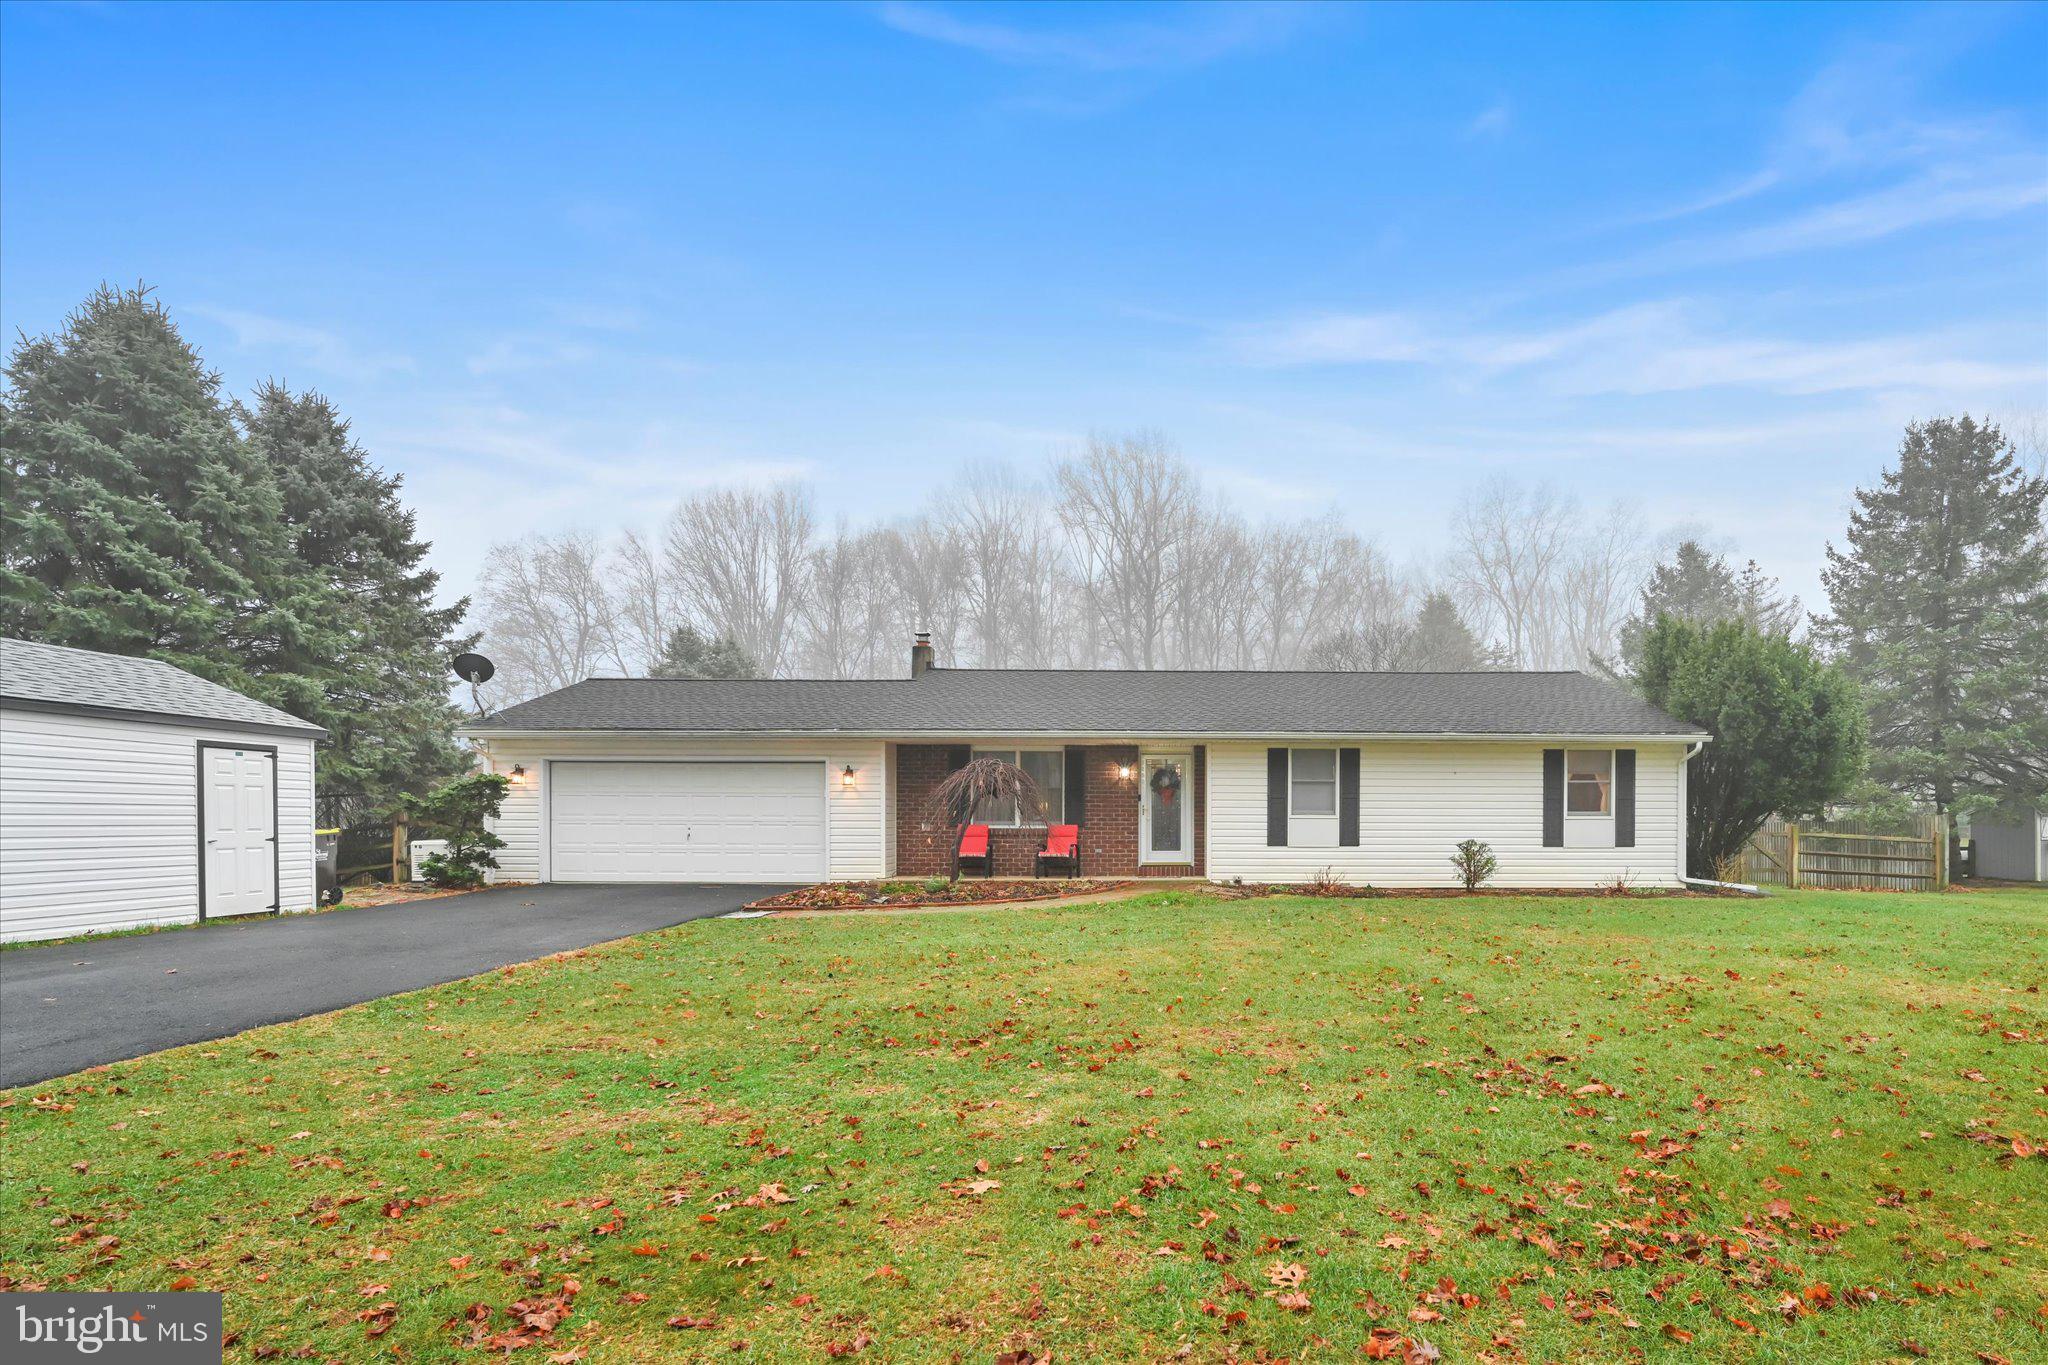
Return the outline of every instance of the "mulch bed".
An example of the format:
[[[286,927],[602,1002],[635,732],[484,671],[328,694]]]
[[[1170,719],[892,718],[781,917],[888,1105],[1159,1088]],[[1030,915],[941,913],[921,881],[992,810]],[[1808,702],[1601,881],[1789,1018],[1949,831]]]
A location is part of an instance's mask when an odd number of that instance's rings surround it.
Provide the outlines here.
[[[442,898],[467,894],[476,888],[443,888],[430,886],[385,883],[344,887],[343,905],[349,907],[381,906],[419,900]]]
[[[935,891],[918,881],[862,882],[818,884],[755,901],[748,906],[749,910],[895,908],[1036,901],[1098,893],[1126,887],[1129,882],[1088,880],[1030,881],[962,880]]]

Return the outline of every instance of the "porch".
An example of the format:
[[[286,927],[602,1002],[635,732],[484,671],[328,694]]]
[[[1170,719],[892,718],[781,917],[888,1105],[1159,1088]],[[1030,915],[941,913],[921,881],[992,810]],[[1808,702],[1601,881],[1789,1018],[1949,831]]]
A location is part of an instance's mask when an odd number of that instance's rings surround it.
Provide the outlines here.
[[[1042,809],[1035,811],[996,810],[985,813],[990,830],[990,877],[1032,879],[1049,824],[1072,824],[1080,827],[1080,877],[1181,879],[1206,877],[1207,746],[1143,741],[963,739],[945,743],[898,743],[892,749],[895,877],[948,876],[954,871],[955,831],[929,808],[932,789],[973,757],[992,754],[1020,764],[1039,785]]]

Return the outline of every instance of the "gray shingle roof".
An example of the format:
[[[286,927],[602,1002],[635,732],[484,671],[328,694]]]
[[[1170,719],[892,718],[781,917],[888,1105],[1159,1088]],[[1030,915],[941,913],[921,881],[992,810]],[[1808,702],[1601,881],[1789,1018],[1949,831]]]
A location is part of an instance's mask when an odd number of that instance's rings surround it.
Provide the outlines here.
[[[612,730],[723,733],[843,733],[892,736],[951,735],[1187,736],[1332,734],[1704,736],[1698,728],[1676,721],[1618,686],[1577,672],[1510,673],[1185,672],[936,669],[919,678],[887,680],[745,680],[591,679],[523,703],[466,727],[477,734],[522,730]]]
[[[228,728],[243,727],[324,735],[323,728],[162,661],[0,638],[0,699],[42,708],[214,722]]]

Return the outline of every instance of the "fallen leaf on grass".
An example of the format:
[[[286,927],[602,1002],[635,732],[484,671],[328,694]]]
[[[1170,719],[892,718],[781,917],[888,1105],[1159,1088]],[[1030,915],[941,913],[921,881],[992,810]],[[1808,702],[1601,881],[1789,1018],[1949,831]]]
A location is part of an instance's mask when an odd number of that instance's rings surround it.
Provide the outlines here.
[[[360,1310],[354,1315],[356,1320],[367,1324],[367,1335],[372,1338],[380,1337],[390,1330],[394,1324],[399,1309],[395,1302],[384,1301],[371,1308]]]

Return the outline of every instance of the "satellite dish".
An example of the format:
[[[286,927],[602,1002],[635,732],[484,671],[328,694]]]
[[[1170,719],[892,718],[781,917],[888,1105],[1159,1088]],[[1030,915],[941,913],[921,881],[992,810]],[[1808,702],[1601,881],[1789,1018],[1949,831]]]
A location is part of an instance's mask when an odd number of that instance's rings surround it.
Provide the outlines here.
[[[479,717],[486,717],[489,713],[482,700],[479,689],[481,684],[488,681],[494,676],[495,666],[485,655],[473,652],[464,652],[455,656],[451,662],[451,668],[455,675],[467,682],[470,688],[472,703]]]

